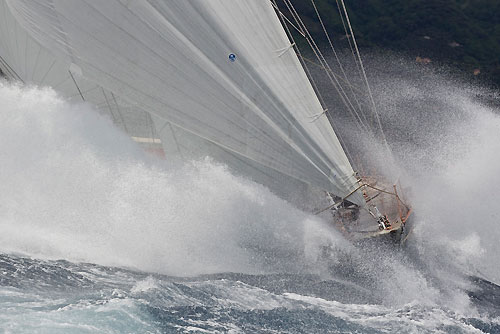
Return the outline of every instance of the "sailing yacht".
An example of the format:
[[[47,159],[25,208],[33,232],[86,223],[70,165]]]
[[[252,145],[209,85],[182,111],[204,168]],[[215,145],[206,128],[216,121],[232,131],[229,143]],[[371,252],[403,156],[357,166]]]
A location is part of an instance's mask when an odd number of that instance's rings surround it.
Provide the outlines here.
[[[318,191],[332,202],[315,213],[327,212],[338,227],[354,240],[384,235],[400,235],[411,211],[400,195],[396,186],[387,187],[355,172],[335,132],[294,39],[293,29],[306,39],[318,56],[318,62],[335,82],[331,69],[289,0],[283,0],[290,14],[285,16],[275,0],[236,1],[220,0],[143,0],[0,0],[0,68],[7,77],[22,82],[52,87],[70,100],[83,100],[93,104],[138,142],[164,155],[166,159],[190,159],[206,155],[226,164],[235,172],[263,184],[281,197]],[[345,6],[341,0],[347,24],[353,37]],[[344,88],[337,87],[344,102],[347,98]]]

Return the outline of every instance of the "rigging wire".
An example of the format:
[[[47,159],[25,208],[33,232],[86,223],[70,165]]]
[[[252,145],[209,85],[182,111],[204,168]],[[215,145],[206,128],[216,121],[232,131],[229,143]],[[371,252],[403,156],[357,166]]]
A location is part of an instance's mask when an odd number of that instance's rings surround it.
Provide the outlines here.
[[[391,155],[391,151],[386,138],[376,106],[370,86],[367,77],[357,44],[352,28],[348,14],[345,5],[344,0],[340,0],[344,11],[351,35],[353,42],[357,55],[362,72],[368,91],[369,96],[372,104],[374,114],[377,121],[384,144],[388,151],[390,157]]]
[[[278,16],[289,38],[292,43],[291,44],[298,56],[300,62],[305,70],[308,77],[319,100],[321,105],[325,108],[326,104],[315,80],[311,73],[309,67],[305,63],[304,58],[301,53],[300,49],[296,46],[296,42],[290,29],[286,22],[291,22],[286,17],[279,9],[277,5],[276,0],[270,0],[273,6],[279,14]],[[334,123],[330,115],[326,113],[327,109],[318,116],[312,116],[320,118],[325,113],[330,125],[335,133],[339,133],[335,128]],[[337,136],[349,160],[352,158],[350,153],[345,143],[341,136]],[[301,31],[297,30],[305,39],[306,35]],[[295,25],[291,25],[295,28],[293,29],[298,29]]]
[[[308,76],[322,106],[325,108],[326,104],[315,80],[311,73],[309,68],[305,62],[307,58],[303,57],[300,50],[297,46],[294,38],[286,22],[291,22],[286,17],[279,9],[277,5],[276,0],[271,0],[274,8],[278,11],[279,17],[292,43],[295,47],[294,48]],[[337,135],[337,139],[338,138],[347,155],[349,160],[352,161],[352,157],[342,137]],[[327,113],[326,115],[329,121],[329,123],[334,131],[334,133],[340,133],[335,130],[335,122],[331,118],[331,116]],[[299,30],[298,31],[305,39],[305,34]],[[299,29],[293,25],[292,25],[295,29]]]
[[[23,83],[25,83],[12,67],[10,67],[8,63],[0,56],[0,67],[7,73],[3,73]]]
[[[355,85],[345,81],[345,78],[344,78],[340,75],[332,71],[331,74],[335,76],[340,80],[345,82],[345,83],[350,85],[352,89],[357,91],[358,93],[362,93],[364,92],[362,88],[358,87]],[[326,71],[329,71],[323,66],[313,61],[313,60],[303,56],[301,58],[305,61],[312,65],[313,65]]]
[[[352,43],[350,38],[351,36],[348,31],[342,11],[340,7],[339,0],[336,0],[337,7],[338,11],[345,33],[346,38],[348,42],[354,62],[358,71],[359,76],[362,77],[361,69],[360,69],[358,61],[356,57]]]
[[[319,90],[318,86],[309,69],[305,64],[303,60],[304,58],[301,53],[297,46],[294,38],[286,22],[288,22],[305,38],[305,34],[294,25],[291,22],[279,9],[276,3],[276,0],[272,0],[273,7],[277,10],[282,23],[292,43],[295,47],[294,48],[299,57],[308,76],[319,99],[322,106],[326,105],[322,95]]]
[[[326,68],[331,70],[331,69],[328,63],[311,35],[290,0],[284,0],[287,7],[292,16],[297,23],[306,34],[306,40],[320,63]],[[331,76],[327,74],[332,84],[342,99],[347,108],[351,107],[350,111],[351,110],[355,112],[354,108],[348,97],[344,92],[342,87],[337,80],[332,80]]]
[[[298,14],[290,0],[283,0],[289,11],[296,22],[301,28],[306,35],[306,40],[313,51],[319,62],[330,71],[325,71],[331,83],[334,87],[338,93],[341,98],[342,102],[346,105],[347,108],[358,122],[358,124],[362,130],[369,133],[370,132],[369,127],[365,124],[356,110],[353,105],[343,88],[335,77],[330,74],[331,68],[314,40],[311,35],[307,28]]]
[[[68,72],[72,80],[76,87],[79,94],[83,101],[85,101],[85,99],[82,92],[79,87],[71,71],[72,70],[68,70]]]
[[[271,4],[279,14],[279,17],[283,19],[283,20],[281,20],[284,26],[285,25],[286,25],[283,21],[284,20],[289,23],[298,33],[302,35],[302,37],[306,38],[305,34],[297,27],[282,13],[277,5],[275,0],[272,0]]]
[[[115,105],[119,115],[122,121],[123,125],[124,128],[127,133],[131,133],[127,128],[127,126],[123,115],[120,109],[120,107],[117,102],[117,100],[113,92],[110,92]]]
[[[371,127],[363,123],[342,86],[338,80],[339,76],[335,74],[328,63],[297,12],[290,0],[283,0],[289,12],[300,28],[294,27],[306,40],[314,53],[320,64],[319,66],[324,69],[333,86],[339,94],[341,99],[362,129],[368,133],[373,135],[372,131],[370,131]],[[338,10],[356,67],[361,78],[364,82],[366,86],[372,110],[372,114],[376,120],[375,127],[379,130],[381,138],[388,153],[391,157],[391,150],[388,144],[387,140],[376,105],[359,50],[348,14],[344,0],[336,0]],[[358,99],[353,89],[354,86],[350,83],[329,35],[317,8],[315,1],[311,0],[313,6],[317,16],[345,79],[354,98],[365,121],[369,123]],[[282,17],[287,18],[284,14],[279,12]],[[307,59],[303,59],[316,65],[315,63]],[[278,8],[274,2],[273,7]]]
[[[307,58],[303,57],[301,52],[299,48],[295,45],[295,50],[298,55],[301,62],[308,76],[319,99],[322,106],[327,106],[315,80],[309,68],[305,62]],[[287,33],[293,44],[297,45],[296,44],[294,37],[284,19],[286,18],[282,12],[278,10],[279,16],[282,20],[281,19],[282,23],[285,28]],[[342,136],[336,135],[347,156],[349,161],[353,161],[351,153]],[[329,123],[335,133],[340,133],[335,126],[336,122],[334,121],[329,113],[326,113],[326,116],[329,121]],[[304,33],[301,31],[297,31],[305,38],[306,38]],[[276,9],[277,7],[276,0],[272,0]],[[317,65],[324,69],[326,68],[321,65]],[[313,64],[315,62],[309,61]],[[293,28],[297,29],[294,25]]]
[[[353,88],[348,78],[336,51],[333,45],[333,43],[327,30],[324,24],[316,5],[315,0],[311,0],[311,2],[314,8],[316,14],[322,27],[324,33],[327,39],[331,49],[336,59],[340,69],[343,75],[345,80],[348,85],[361,113],[362,113],[362,108],[360,103],[356,95],[353,90]]]
[[[105,102],[109,110],[109,112],[115,124],[119,124],[117,119],[114,114],[108,98],[105,92],[104,88],[101,87],[101,90],[105,99]]]
[[[149,113],[145,111],[144,112],[146,119],[146,123],[147,121],[149,129],[151,132],[151,139],[155,140],[153,139],[159,138],[154,125],[154,122],[150,113]]]

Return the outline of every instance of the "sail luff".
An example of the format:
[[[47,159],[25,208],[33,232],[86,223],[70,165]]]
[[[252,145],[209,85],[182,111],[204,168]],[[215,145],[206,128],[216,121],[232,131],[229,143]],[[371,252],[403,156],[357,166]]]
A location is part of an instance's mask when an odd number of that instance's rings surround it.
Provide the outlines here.
[[[290,43],[287,36],[277,18],[273,22],[277,24],[276,28],[277,31],[281,31],[280,37],[284,43],[290,46]],[[293,50],[290,50],[291,53],[290,56],[295,62],[295,67],[303,70],[298,59]],[[266,2],[262,2],[258,4],[260,4],[274,16],[275,16],[274,10]],[[213,26],[219,22],[219,24],[223,24],[226,22],[223,20],[218,20],[211,22]],[[224,31],[228,32],[231,31],[230,27],[226,27],[218,30],[224,32]],[[307,77],[304,71],[302,74],[303,81],[307,80]],[[314,95],[314,90],[309,86],[312,95]],[[253,48],[254,52],[259,52],[258,48]],[[331,130],[330,124],[327,123],[328,130]],[[248,11],[249,9],[248,7],[241,11]],[[318,100],[317,105],[320,109],[321,107]],[[253,77],[252,75],[248,75],[249,77]],[[251,66],[246,68],[252,68]],[[329,147],[326,144],[325,147]],[[269,78],[272,79],[272,77]],[[318,138],[315,139],[318,140]]]
[[[268,12],[273,13],[270,15],[276,18],[276,19],[272,21],[275,25],[276,31],[280,33],[280,38],[288,45],[287,50],[290,52],[289,57],[293,60],[295,68],[300,69],[301,79],[308,82],[308,78],[299,59],[295,53],[287,34],[283,28],[279,19],[274,9],[269,4],[269,2],[262,2],[260,3]],[[334,133],[333,128],[330,122],[326,121],[325,117],[322,122],[307,122],[312,125],[321,124],[326,126],[321,130],[326,131],[328,138]],[[336,156],[343,155],[350,167],[350,165],[340,143],[335,135],[333,135],[337,145],[333,146],[326,142],[322,141],[323,147],[329,148],[333,147],[340,148]],[[308,84],[307,87],[312,97],[313,95],[315,102],[315,109],[323,111],[322,106],[317,97],[312,85]],[[229,31],[228,27],[220,30],[224,31]],[[321,142],[321,138],[316,138],[317,141]],[[221,24],[225,24],[223,20],[220,20]],[[281,52],[279,56],[284,55]],[[316,134],[316,132],[311,132],[312,134]],[[304,111],[312,111],[307,109]],[[322,136],[325,132],[321,132]],[[257,48],[255,52],[258,52]]]

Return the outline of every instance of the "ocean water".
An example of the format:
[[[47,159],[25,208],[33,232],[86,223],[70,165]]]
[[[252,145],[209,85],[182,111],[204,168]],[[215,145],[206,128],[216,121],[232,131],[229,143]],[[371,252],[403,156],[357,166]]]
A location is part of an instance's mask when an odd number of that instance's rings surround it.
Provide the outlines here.
[[[433,73],[432,85],[422,86],[418,81],[398,79],[375,84],[385,123],[391,128],[390,143],[396,148],[394,170],[405,170],[401,177],[408,186],[415,211],[410,239],[404,249],[375,244],[359,247],[350,243],[320,218],[309,215],[277,197],[262,186],[235,175],[224,166],[207,158],[179,165],[148,156],[128,138],[86,104],[68,104],[49,89],[33,87],[23,88],[5,83],[0,84],[0,185],[0,333],[500,333],[500,236],[497,189],[500,184],[500,118],[496,109],[476,98],[485,92],[451,83]],[[373,157],[376,161],[377,145],[362,143]]]

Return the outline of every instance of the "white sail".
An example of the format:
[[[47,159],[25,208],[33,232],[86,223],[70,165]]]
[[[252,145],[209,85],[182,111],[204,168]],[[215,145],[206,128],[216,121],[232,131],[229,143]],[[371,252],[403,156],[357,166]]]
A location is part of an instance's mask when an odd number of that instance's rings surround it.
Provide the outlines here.
[[[113,94],[127,103],[155,115],[156,120],[163,120],[235,157],[240,163],[239,169],[245,169],[245,164],[253,169],[257,166],[289,176],[341,196],[347,195],[357,187],[357,180],[341,146],[326,117],[315,119],[323,110],[271,5],[268,0],[243,1],[211,0],[130,1],[108,0],[5,0],[16,20],[39,45],[57,58],[57,62],[91,84]],[[350,200],[362,205],[363,197],[356,193]],[[1,49],[2,58],[13,67],[18,59],[7,60]]]
[[[115,124],[134,137],[151,137],[154,130],[151,125],[152,121],[150,116],[143,111],[133,107],[119,96],[84,78],[78,73],[71,73],[70,68],[71,64],[55,58],[51,52],[36,41],[23,29],[12,14],[6,2],[1,0],[0,5],[0,69],[9,77],[23,82],[27,84],[34,84],[53,87],[63,96],[75,102],[84,100],[90,102],[101,112],[113,120]]]

